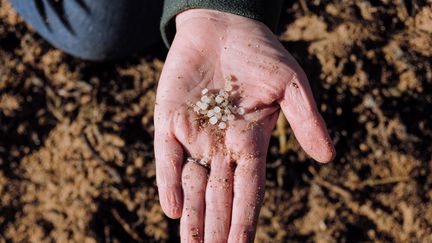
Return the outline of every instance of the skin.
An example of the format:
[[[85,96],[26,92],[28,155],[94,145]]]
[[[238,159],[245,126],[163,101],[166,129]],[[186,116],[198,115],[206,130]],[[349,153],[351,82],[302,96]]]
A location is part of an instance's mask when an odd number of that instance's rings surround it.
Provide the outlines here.
[[[157,181],[161,206],[167,216],[171,218],[181,218],[180,234],[183,242],[253,242],[258,217],[264,193],[266,155],[270,137],[281,109],[285,115],[298,141],[307,154],[319,162],[326,163],[334,158],[335,150],[327,132],[325,124],[316,107],[306,75],[299,65],[280,43],[274,35],[263,23],[247,18],[227,13],[210,10],[193,9],[180,13],[176,18],[177,33],[168,54],[158,87],[155,111],[155,149]],[[189,106],[201,98],[201,89],[208,88],[212,93],[224,87],[227,75],[232,75],[234,88],[238,94],[234,100],[235,104],[246,108],[246,114],[228,122],[228,128],[222,132],[213,126],[200,126],[196,114]],[[212,167],[208,175],[205,168],[193,163],[185,163],[188,156],[208,160]]]

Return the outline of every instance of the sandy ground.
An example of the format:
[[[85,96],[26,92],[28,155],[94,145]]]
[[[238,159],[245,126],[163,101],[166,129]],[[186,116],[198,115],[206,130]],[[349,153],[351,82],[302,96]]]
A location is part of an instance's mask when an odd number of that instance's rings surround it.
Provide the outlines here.
[[[332,1],[293,1],[284,6],[280,26],[279,36],[285,47],[299,60],[309,77],[316,99],[336,145],[338,156],[332,164],[319,166],[306,156],[295,140],[284,118],[280,117],[272,138],[268,156],[265,202],[260,216],[256,242],[432,242],[432,116],[432,1]],[[10,7],[7,1],[0,0],[0,242],[165,242],[178,240],[178,222],[165,217],[159,205],[155,184],[152,113],[155,97],[155,90],[166,52],[161,42],[150,52],[124,61],[98,64],[77,60],[52,47],[25,24]]]

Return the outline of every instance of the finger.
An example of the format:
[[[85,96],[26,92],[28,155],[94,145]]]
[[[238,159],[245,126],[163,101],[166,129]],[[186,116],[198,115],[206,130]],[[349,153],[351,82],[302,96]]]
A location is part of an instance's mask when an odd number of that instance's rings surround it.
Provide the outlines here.
[[[307,154],[319,162],[325,163],[331,161],[335,155],[335,150],[330,138],[324,121],[318,111],[306,76],[299,66],[296,73],[288,84],[285,90],[284,96],[280,103],[283,112],[290,124],[298,141]]]
[[[167,134],[160,133],[156,132],[155,139],[156,176],[158,189],[161,206],[166,215],[171,218],[180,218],[183,203],[183,199],[181,185],[181,173],[180,173],[183,160],[183,151],[182,147],[175,138]]]
[[[226,242],[228,237],[231,216],[232,198],[232,193],[233,173],[231,160],[222,154],[218,153],[214,157],[212,161],[210,175],[207,184],[206,192],[205,229],[205,242]]]
[[[233,201],[231,227],[230,229],[228,242],[253,242],[255,234],[256,226],[259,213],[262,204],[264,192],[265,172],[265,158],[261,159],[249,153],[238,160],[238,164],[234,173]]]
[[[202,242],[204,237],[203,233],[204,227],[205,199],[205,193],[207,181],[207,170],[201,166],[188,161],[184,166],[182,172],[182,182],[184,201],[182,215],[180,222],[180,233],[182,242]]]

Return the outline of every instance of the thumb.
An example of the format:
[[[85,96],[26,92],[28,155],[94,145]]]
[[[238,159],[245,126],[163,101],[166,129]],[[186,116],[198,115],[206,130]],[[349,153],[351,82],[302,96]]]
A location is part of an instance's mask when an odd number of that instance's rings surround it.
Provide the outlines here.
[[[307,154],[317,161],[322,163],[326,163],[332,160],[335,156],[335,150],[330,138],[324,121],[318,111],[306,76],[301,68],[297,66],[290,79],[285,89],[283,98],[280,102],[280,106],[292,129],[296,138],[301,146]]]

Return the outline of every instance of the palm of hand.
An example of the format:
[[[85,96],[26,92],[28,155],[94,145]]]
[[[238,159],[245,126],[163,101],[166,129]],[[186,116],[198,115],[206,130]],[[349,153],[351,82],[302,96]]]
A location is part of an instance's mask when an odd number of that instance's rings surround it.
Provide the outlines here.
[[[265,26],[255,21],[241,17],[229,15],[230,19],[221,18],[220,13],[203,10],[211,15],[196,15],[192,17],[182,14],[177,17],[178,30],[163,70],[158,89],[155,117],[155,147],[157,166],[157,177],[161,203],[166,214],[174,218],[182,216],[181,223],[181,238],[187,241],[205,238],[210,241],[230,241],[237,242],[241,239],[253,239],[256,222],[263,196],[265,176],[265,162],[268,143],[281,106],[291,125],[299,141],[308,153],[319,161],[326,161],[332,158],[334,152],[323,122],[316,109],[305,75],[295,61]],[[189,106],[200,98],[202,89],[217,90],[225,87],[225,76],[234,75],[233,85],[240,95],[234,100],[235,104],[246,108],[246,114],[228,122],[228,126],[224,131],[210,124],[203,127],[198,124],[195,113]],[[186,156],[208,160],[211,165],[211,170],[208,179],[204,169],[187,164],[183,166]],[[323,141],[317,145],[316,139]]]

